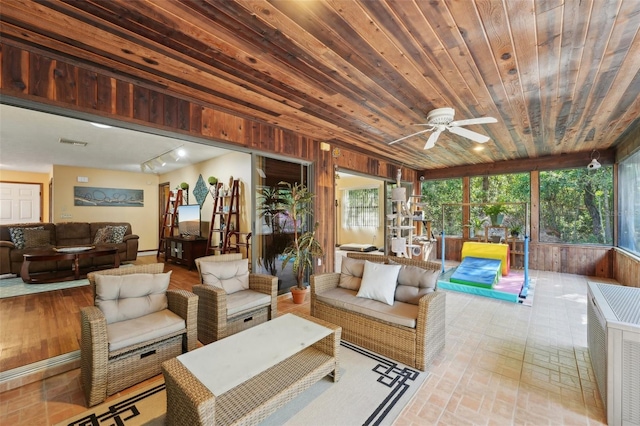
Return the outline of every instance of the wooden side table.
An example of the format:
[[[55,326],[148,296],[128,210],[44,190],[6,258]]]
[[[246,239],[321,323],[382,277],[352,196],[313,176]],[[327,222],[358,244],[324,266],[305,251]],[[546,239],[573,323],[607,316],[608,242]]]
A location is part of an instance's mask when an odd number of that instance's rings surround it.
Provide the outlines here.
[[[208,239],[202,238],[189,239],[177,236],[178,237],[167,237],[165,247],[165,262],[173,262],[185,266],[190,270],[195,266],[195,259],[206,255]]]

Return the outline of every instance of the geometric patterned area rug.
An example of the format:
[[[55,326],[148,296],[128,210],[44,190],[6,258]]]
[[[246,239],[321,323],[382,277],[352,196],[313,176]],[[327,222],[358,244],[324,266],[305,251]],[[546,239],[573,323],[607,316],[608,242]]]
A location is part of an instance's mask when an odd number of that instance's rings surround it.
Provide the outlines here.
[[[318,382],[263,421],[260,426],[291,425],[391,425],[427,378],[429,372],[421,372],[351,344],[343,341],[339,353],[341,376],[337,383],[326,377]],[[166,395],[162,379],[134,393],[96,406],[79,415],[67,420],[58,425],[121,425],[130,426],[163,424],[166,411]]]
[[[62,289],[84,286],[88,285],[89,281],[85,279],[44,284],[27,284],[19,277],[15,278],[9,278],[0,280],[0,299],[3,298],[13,297],[38,293]]]

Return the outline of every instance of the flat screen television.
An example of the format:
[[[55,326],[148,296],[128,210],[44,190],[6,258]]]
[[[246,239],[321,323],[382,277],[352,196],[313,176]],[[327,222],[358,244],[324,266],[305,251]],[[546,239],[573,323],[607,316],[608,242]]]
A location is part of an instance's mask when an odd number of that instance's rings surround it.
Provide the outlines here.
[[[191,205],[184,205],[178,206],[178,228],[180,235],[185,236],[200,237],[201,221],[201,214],[200,205],[196,204]]]

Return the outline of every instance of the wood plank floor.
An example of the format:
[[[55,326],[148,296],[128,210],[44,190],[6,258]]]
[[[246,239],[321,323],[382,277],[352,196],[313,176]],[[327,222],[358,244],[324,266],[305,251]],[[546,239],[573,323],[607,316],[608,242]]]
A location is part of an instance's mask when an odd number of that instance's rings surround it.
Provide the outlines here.
[[[80,308],[92,305],[92,296],[89,286],[85,286],[30,295],[0,299],[0,371],[5,371],[70,352],[79,350],[80,332]],[[164,271],[172,271],[170,288],[191,290],[192,286],[198,283],[198,275],[196,270],[189,271],[184,267],[167,263]],[[139,256],[134,264],[146,264],[158,262],[155,256]]]

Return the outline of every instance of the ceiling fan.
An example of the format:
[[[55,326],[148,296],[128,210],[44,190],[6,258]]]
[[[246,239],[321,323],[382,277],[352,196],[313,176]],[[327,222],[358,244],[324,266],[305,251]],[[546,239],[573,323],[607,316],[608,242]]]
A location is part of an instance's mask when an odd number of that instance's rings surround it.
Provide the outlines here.
[[[423,149],[429,149],[433,147],[441,133],[446,130],[450,132],[467,138],[479,143],[484,143],[489,141],[489,137],[462,127],[467,125],[496,123],[497,119],[490,117],[484,117],[453,121],[455,112],[453,108],[446,107],[433,110],[427,115],[427,123],[423,124],[416,124],[419,126],[427,126],[428,128],[401,138],[394,140],[388,144],[391,145],[420,134],[428,132],[433,132],[429,137]]]

